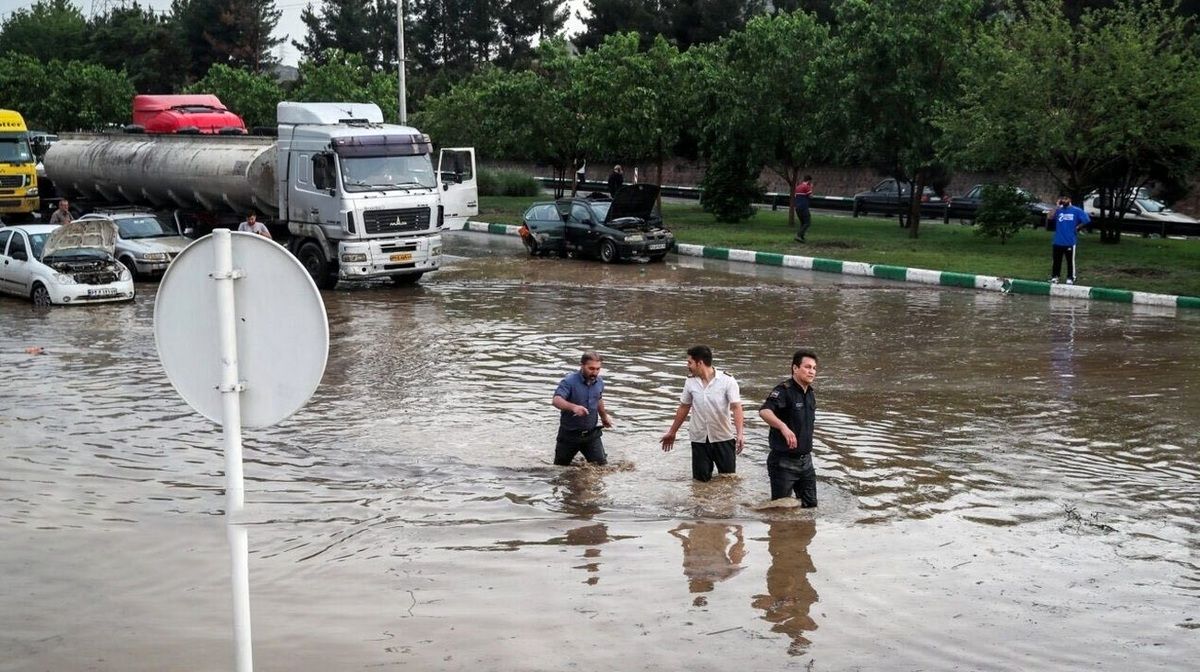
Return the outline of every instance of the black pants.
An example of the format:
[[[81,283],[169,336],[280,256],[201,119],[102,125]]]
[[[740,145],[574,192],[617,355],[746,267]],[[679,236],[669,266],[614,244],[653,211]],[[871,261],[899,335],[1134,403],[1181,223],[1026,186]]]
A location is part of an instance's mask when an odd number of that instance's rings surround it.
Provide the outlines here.
[[[798,232],[798,236],[802,241],[811,225],[811,215],[809,207],[806,205],[803,207],[798,207],[797,212],[800,222]]]
[[[787,452],[772,450],[769,455],[767,463],[771,489],[771,499],[778,499],[791,496],[799,497],[802,507],[817,507],[815,470],[813,466],[811,453],[800,455],[791,451]]]
[[[720,473],[736,473],[736,441],[732,439],[727,441],[709,442],[692,442],[692,460],[693,478],[698,481],[707,482],[712,479],[714,465]]]
[[[554,464],[562,466],[570,465],[576,454],[582,452],[587,462],[599,465],[605,465],[607,460],[602,441],[602,427],[598,427],[587,431],[559,429],[556,441]]]
[[[1052,278],[1058,278],[1062,267],[1062,263],[1065,257],[1066,263],[1067,279],[1073,282],[1075,278],[1074,260],[1075,260],[1075,246],[1067,246],[1053,245],[1052,260]]]

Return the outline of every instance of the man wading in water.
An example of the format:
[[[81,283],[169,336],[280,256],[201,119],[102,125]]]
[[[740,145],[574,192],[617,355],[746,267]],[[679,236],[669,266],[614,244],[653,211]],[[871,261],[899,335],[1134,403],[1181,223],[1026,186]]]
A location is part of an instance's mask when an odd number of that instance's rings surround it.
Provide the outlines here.
[[[602,441],[602,430],[597,421],[601,421],[603,428],[612,428],[612,422],[605,409],[603,398],[604,380],[600,377],[603,359],[595,352],[585,352],[581,357],[581,369],[564,377],[557,386],[552,402],[553,406],[560,410],[560,427],[557,436],[554,463],[561,466],[570,465],[576,454],[581,451],[588,462],[597,465],[605,465],[607,461]]]

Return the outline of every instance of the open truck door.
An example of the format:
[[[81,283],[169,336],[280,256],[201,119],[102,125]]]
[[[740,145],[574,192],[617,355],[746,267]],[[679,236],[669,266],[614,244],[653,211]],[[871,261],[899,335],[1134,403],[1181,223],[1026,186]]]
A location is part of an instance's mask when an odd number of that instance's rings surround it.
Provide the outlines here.
[[[438,165],[438,174],[442,189],[441,201],[444,209],[444,228],[461,229],[468,218],[478,215],[478,190],[474,148],[444,148],[440,150]]]

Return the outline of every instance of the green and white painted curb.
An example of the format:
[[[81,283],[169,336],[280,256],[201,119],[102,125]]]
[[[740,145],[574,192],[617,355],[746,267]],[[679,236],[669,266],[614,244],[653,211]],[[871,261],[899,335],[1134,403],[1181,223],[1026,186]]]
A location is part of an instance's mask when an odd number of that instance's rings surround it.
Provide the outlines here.
[[[1016,279],[848,261],[678,243],[675,252],[680,255],[760,264],[935,285],[978,289],[1004,293],[1036,295],[1104,301],[1166,307],[1200,309],[1200,297],[1180,296]],[[505,235],[518,235],[518,226],[468,221],[463,230]]]

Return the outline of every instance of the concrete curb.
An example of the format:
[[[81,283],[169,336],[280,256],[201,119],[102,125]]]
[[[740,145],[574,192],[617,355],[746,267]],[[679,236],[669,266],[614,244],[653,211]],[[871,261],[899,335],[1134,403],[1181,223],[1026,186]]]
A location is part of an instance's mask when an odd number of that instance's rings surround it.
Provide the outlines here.
[[[1005,293],[1037,295],[1166,307],[1200,309],[1200,297],[1170,295],[1016,279],[847,261],[678,243],[675,252],[680,255],[760,264],[945,286],[968,288]],[[518,226],[477,222],[467,222],[462,229],[472,231],[504,235],[518,235]]]

